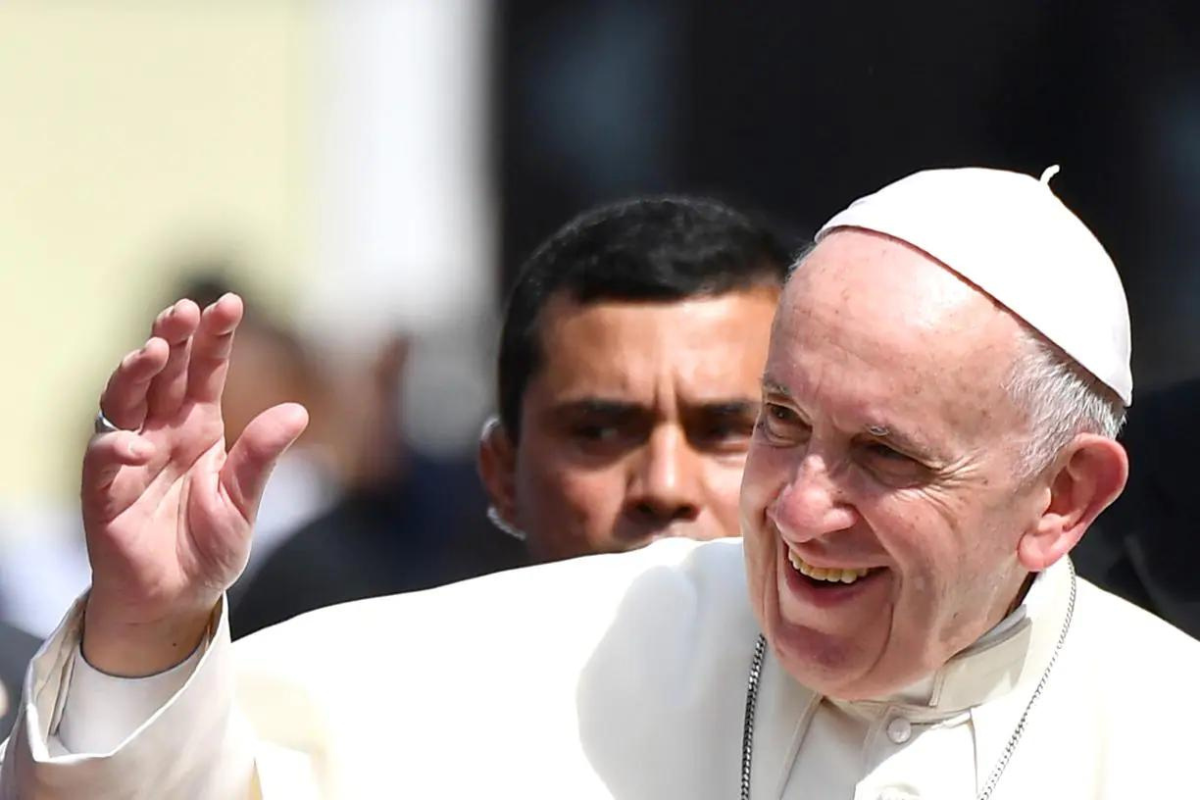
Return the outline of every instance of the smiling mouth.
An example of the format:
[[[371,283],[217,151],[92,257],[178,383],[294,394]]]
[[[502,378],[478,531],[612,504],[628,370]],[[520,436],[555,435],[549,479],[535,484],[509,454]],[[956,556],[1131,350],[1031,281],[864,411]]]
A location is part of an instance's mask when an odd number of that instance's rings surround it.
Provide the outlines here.
[[[836,584],[845,585],[852,584],[875,571],[870,568],[862,568],[854,569],[813,567],[788,547],[787,553],[789,560],[794,570],[817,584]]]

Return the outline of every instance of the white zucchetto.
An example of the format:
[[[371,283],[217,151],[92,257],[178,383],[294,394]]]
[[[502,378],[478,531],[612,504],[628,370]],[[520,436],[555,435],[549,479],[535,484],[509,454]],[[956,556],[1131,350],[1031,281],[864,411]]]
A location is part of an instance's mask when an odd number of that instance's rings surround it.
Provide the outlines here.
[[[1020,173],[981,168],[938,169],[914,173],[856,201],[825,224],[816,235],[817,242],[834,229],[850,227],[881,233],[914,246],[969,281],[1033,327],[1119,396],[1127,407],[1132,403],[1130,323],[1127,302],[1116,268],[1101,244],[1079,218],[1054,195],[1048,184],[1058,167],[1050,167],[1039,180]]]

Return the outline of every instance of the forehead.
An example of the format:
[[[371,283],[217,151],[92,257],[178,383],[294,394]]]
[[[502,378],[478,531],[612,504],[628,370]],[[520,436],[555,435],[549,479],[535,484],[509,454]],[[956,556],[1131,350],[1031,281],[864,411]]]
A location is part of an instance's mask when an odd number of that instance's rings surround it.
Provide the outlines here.
[[[779,290],[773,286],[671,302],[598,301],[582,305],[564,296],[555,296],[543,311],[540,327],[542,365],[530,385],[530,392],[557,398],[600,396],[650,399],[667,388],[698,400],[757,394]]]
[[[910,424],[930,429],[940,425],[958,432],[981,432],[1009,406],[1003,386],[1018,350],[1020,324],[993,301],[927,255],[891,238],[858,230],[837,231],[822,240],[793,277],[784,294],[772,339],[767,371],[771,378],[794,394],[812,396],[856,417],[908,416]]]

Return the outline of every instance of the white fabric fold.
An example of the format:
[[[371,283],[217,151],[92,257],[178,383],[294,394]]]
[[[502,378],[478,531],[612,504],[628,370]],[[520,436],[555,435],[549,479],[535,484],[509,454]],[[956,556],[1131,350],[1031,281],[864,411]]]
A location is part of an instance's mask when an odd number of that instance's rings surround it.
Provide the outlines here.
[[[200,646],[184,661],[169,670],[144,678],[126,678],[109,675],[93,667],[82,654],[82,647],[76,646],[73,670],[57,732],[49,737],[48,747],[52,755],[79,754],[107,754],[115,751],[125,742],[177,693],[182,689],[195,670],[203,650]]]

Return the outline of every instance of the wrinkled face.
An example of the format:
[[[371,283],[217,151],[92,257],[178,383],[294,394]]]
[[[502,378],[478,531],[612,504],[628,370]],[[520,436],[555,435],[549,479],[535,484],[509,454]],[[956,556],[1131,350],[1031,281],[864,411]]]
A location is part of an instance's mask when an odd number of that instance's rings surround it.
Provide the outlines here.
[[[1035,490],[1018,482],[1014,466],[1025,422],[1002,386],[1018,350],[1018,323],[993,302],[920,252],[887,238],[855,229],[831,233],[812,253],[785,290],[774,327],[763,384],[763,406],[746,464],[741,505],[751,599],[761,626],[786,669],[801,682],[823,693],[852,700],[897,691],[934,671],[1004,617],[1027,573],[1017,564],[1017,542],[1038,518]]]
[[[559,296],[546,305],[541,318],[542,366],[527,388],[522,405],[522,430],[515,457],[515,523],[526,533],[533,556],[542,560],[633,549],[665,535],[707,539],[738,535],[738,496],[744,461],[758,407],[759,383],[779,289],[771,287],[679,302],[647,303],[604,301],[581,306]]]

